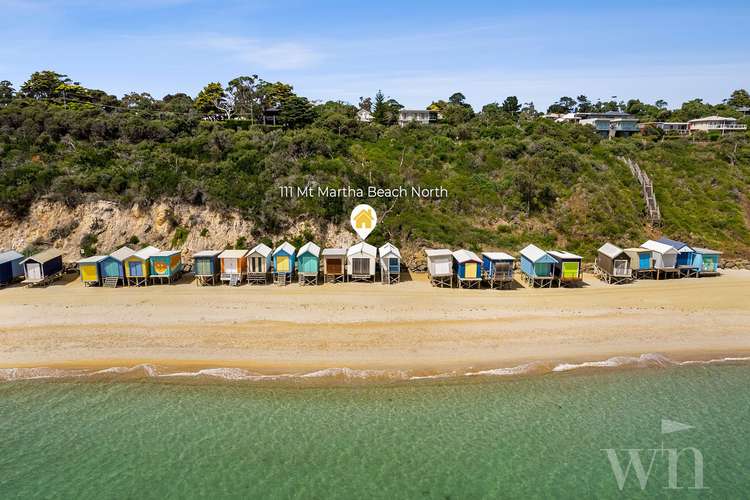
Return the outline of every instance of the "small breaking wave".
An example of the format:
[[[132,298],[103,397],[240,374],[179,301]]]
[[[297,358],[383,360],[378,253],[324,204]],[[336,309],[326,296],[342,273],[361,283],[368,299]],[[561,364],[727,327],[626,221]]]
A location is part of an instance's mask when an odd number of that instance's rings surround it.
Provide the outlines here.
[[[216,379],[228,381],[243,381],[258,382],[319,380],[362,381],[409,381],[451,379],[466,377],[512,377],[570,372],[583,369],[600,370],[622,368],[660,368],[684,366],[750,362],[750,357],[729,357],[700,360],[677,361],[658,353],[646,353],[639,356],[617,356],[602,360],[573,363],[547,362],[531,362],[514,366],[472,371],[455,371],[436,373],[417,373],[403,370],[356,369],[345,367],[326,368],[309,372],[273,374],[264,374],[237,367],[224,367],[206,368],[193,371],[176,371],[150,364],[140,364],[132,366],[118,366],[101,369],[68,369],[45,367],[13,368],[0,368],[0,382],[8,382],[26,380],[92,378],[111,379],[137,379],[142,378],[165,379]]]

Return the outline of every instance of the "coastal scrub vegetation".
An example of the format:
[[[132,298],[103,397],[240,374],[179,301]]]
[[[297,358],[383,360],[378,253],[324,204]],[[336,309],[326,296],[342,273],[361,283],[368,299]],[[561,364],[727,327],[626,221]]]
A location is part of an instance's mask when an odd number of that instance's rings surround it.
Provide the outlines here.
[[[529,242],[569,249],[590,256],[605,239],[623,245],[637,244],[652,234],[645,221],[640,187],[621,158],[633,158],[653,178],[663,217],[663,230],[668,236],[747,255],[750,249],[750,134],[672,136],[657,132],[608,140],[586,126],[556,123],[513,96],[474,111],[460,92],[432,103],[428,109],[441,112],[442,120],[432,126],[395,125],[401,105],[381,92],[354,105],[338,102],[315,103],[295,94],[291,84],[263,82],[257,75],[238,77],[227,84],[209,83],[195,98],[178,92],[158,99],[144,93],[131,93],[120,98],[83,86],[58,73],[41,70],[16,90],[10,82],[0,81],[0,208],[22,218],[39,198],[54,200],[72,206],[95,198],[145,206],[166,198],[176,198],[197,206],[239,210],[256,228],[247,241],[285,233],[299,219],[344,225],[359,199],[340,197],[283,198],[280,186],[351,188],[414,186],[447,188],[449,195],[442,199],[409,197],[367,200],[379,211],[381,221],[369,240],[480,249],[494,247],[514,249]],[[584,96],[562,98],[547,111],[623,110],[638,116],[643,120],[685,120],[715,113],[748,121],[736,108],[750,105],[749,93],[739,89],[726,102],[713,106],[697,98],[671,110],[664,101],[648,104],[639,101],[592,103]],[[357,119],[359,109],[371,110],[373,123],[363,123]],[[181,228],[177,240],[201,228]]]

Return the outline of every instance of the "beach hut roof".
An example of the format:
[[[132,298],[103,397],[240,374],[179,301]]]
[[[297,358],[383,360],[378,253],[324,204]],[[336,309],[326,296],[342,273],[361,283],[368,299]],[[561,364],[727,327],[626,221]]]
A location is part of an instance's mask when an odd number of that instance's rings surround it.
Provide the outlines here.
[[[657,239],[658,242],[671,246],[680,252],[684,251],[688,252],[692,252],[694,250],[690,246],[685,243],[680,241],[674,240],[664,237]]]
[[[721,255],[722,253],[723,252],[719,251],[703,248],[695,247],[693,249],[696,253],[704,255]]]
[[[24,263],[30,260],[41,263],[45,263],[58,257],[62,256],[62,252],[56,249],[52,248],[33,255],[22,261]]]
[[[13,251],[5,251],[7,252],[0,253],[0,264],[1,264],[21,258],[23,258],[23,255],[21,253]]]
[[[222,252],[223,251],[213,250],[203,250],[193,254],[193,258],[194,258],[210,257],[211,258],[219,256]]]
[[[559,260],[582,260],[581,256],[565,251],[548,251],[547,253],[555,258]]]
[[[308,242],[300,248],[298,252],[298,256],[308,253],[318,258],[321,250],[319,246],[312,242]]]
[[[157,248],[152,246],[148,246],[134,253],[133,255],[138,258],[143,260],[147,259],[153,255],[157,254],[161,251]]]
[[[266,245],[262,243],[258,244],[254,248],[249,251],[249,254],[253,254],[257,253],[263,256],[263,257],[267,257],[272,251],[272,249]]]
[[[244,249],[228,249],[230,250],[225,250],[220,253],[219,256],[220,259],[228,258],[231,259],[237,259],[242,258],[248,254],[248,250]]]
[[[347,256],[353,255],[359,253],[363,253],[375,257],[377,256],[377,252],[376,248],[372,245],[368,244],[365,242],[361,242],[356,244],[349,248],[347,252]]]
[[[481,263],[481,259],[473,252],[464,249],[460,249],[452,253],[454,259],[459,263],[472,262],[476,262]]]
[[[151,256],[158,257],[170,257],[176,254],[178,254],[181,252],[174,250],[167,250],[163,251],[159,251]]]
[[[446,249],[425,249],[425,252],[428,257],[452,256],[452,252],[450,250]]]
[[[77,261],[78,264],[97,263],[102,261],[106,259],[108,256],[104,255],[100,255],[96,256],[93,256],[81,259]]]
[[[624,249],[624,251],[628,252],[627,251],[639,253],[649,252],[649,254],[652,250],[646,248],[640,247],[632,247]]]
[[[390,254],[394,255],[400,259],[401,255],[399,249],[390,243],[386,243],[378,249],[379,254],[381,258]]]
[[[322,251],[322,255],[325,256],[330,256],[337,257],[346,256],[347,252],[347,249],[343,248],[327,248]]]
[[[134,250],[126,246],[124,246],[113,252],[109,256],[121,262],[135,254]]]
[[[624,252],[624,250],[610,243],[606,243],[597,250],[604,255],[613,259],[615,258]]]
[[[540,248],[532,244],[530,244],[520,251],[520,254],[533,263],[556,263],[555,259],[546,252]]]
[[[679,253],[673,246],[660,242],[652,240],[648,240],[641,246],[644,248],[655,251],[662,254],[674,254]]]
[[[482,255],[486,257],[492,261],[514,261],[515,259],[514,257],[504,252],[483,252]]]
[[[295,247],[288,242],[285,242],[278,246],[273,253],[273,255],[275,255],[283,251],[284,252],[290,255],[294,255],[296,250]]]

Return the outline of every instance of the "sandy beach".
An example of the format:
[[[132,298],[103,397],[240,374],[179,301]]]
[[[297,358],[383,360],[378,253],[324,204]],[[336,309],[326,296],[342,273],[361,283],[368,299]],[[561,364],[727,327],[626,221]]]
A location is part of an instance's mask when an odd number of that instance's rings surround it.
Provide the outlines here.
[[[380,284],[344,284],[313,287],[198,287],[187,281],[176,285],[110,289],[85,288],[73,277],[42,290],[13,286],[0,291],[0,367],[98,368],[147,364],[179,368],[240,367],[260,373],[288,373],[334,368],[401,370],[424,374],[492,369],[532,362],[579,362],[656,352],[677,360],[747,356],[750,352],[750,271],[726,271],[721,277],[662,281],[641,281],[625,286],[608,286],[587,275],[585,287],[574,289],[457,290],[432,288],[421,274],[390,288]]]

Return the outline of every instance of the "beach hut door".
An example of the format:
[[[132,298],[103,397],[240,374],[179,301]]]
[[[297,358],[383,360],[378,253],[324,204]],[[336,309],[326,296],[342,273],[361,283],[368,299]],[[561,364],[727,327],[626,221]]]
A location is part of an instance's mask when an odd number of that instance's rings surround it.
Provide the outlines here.
[[[140,262],[129,262],[129,276],[137,277],[141,277],[145,274],[143,274],[143,270],[142,263]]]
[[[400,271],[400,266],[399,259],[397,258],[389,258],[388,269],[389,273],[394,274],[398,274]]]
[[[563,278],[578,278],[578,262],[563,262],[562,266],[563,268]]]
[[[105,264],[103,270],[105,275],[112,277],[121,275],[121,267],[120,263],[110,258]]]
[[[211,265],[211,261],[205,258],[201,258],[196,260],[195,265],[196,265],[195,274],[201,276],[209,276],[212,274]]]
[[[639,255],[639,265],[640,269],[650,269],[652,268],[651,261],[651,257],[650,253],[644,253]]]
[[[42,280],[42,269],[41,265],[42,264],[31,262],[26,265],[26,271],[28,274],[27,279],[36,280]]]
[[[235,274],[238,272],[237,259],[229,258],[231,259],[225,259],[225,273],[231,274]]]
[[[289,256],[278,256],[276,259],[276,273],[287,273],[290,271]]]
[[[435,275],[439,276],[451,275],[451,265],[450,261],[440,261],[435,263]]]
[[[327,259],[327,270],[329,274],[342,274],[343,270],[342,269],[342,259]]]
[[[353,268],[353,275],[366,275],[370,274],[369,271],[370,266],[369,265],[369,258],[352,258]]]
[[[465,265],[465,276],[463,277],[469,278],[473,278],[477,276],[477,263],[473,262],[467,262]]]

